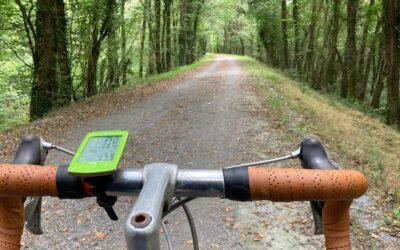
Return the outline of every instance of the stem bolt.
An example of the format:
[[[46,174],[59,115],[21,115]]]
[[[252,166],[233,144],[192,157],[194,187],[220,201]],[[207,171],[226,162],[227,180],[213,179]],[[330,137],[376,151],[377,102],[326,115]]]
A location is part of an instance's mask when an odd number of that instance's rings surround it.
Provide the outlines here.
[[[152,217],[149,214],[145,213],[141,213],[134,215],[131,219],[131,225],[137,228],[144,228],[148,226],[151,222],[152,221]]]

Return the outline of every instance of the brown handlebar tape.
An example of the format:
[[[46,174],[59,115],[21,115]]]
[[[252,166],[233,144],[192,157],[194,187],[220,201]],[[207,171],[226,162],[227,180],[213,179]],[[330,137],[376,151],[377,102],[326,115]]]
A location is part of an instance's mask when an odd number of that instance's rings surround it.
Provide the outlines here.
[[[336,200],[334,201],[329,201],[325,202],[324,207],[322,213],[323,226],[324,230],[325,241],[325,245],[327,249],[351,249],[351,243],[349,233],[350,218],[349,217],[349,209],[351,205],[352,201],[350,200]]]
[[[57,167],[45,166],[21,165],[0,165],[0,249],[20,249],[20,242],[23,231],[24,221],[24,215],[23,196],[57,196],[56,177]]]
[[[266,168],[253,168],[248,168],[249,178],[249,183],[251,199],[256,200],[287,201],[318,200],[350,200],[359,197],[365,193],[368,187],[368,182],[366,177],[360,172],[353,170],[320,170],[298,169]]]
[[[327,249],[351,249],[349,233],[349,209],[353,199],[361,196],[367,191],[368,185],[367,178],[360,172],[353,170],[319,170],[297,169],[248,168],[251,200],[289,201],[314,200],[326,200],[323,210],[323,218],[325,241],[325,245]]]
[[[56,177],[57,167],[53,166],[45,166],[23,165],[0,165],[0,197],[33,196],[57,196]]]

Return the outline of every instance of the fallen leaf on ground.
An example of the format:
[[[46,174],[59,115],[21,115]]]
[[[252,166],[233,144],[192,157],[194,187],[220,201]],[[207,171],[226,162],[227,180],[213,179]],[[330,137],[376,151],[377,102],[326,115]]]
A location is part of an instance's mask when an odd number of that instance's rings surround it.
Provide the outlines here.
[[[256,233],[253,237],[253,241],[258,241],[262,240],[265,236],[261,233]]]
[[[226,222],[233,222],[234,220],[232,217],[228,216],[227,216],[222,219]]]
[[[268,226],[272,224],[271,221],[267,220],[265,220],[260,224],[263,228],[264,227]]]
[[[107,234],[103,232],[96,232],[96,237],[100,239],[105,239],[107,236]]]

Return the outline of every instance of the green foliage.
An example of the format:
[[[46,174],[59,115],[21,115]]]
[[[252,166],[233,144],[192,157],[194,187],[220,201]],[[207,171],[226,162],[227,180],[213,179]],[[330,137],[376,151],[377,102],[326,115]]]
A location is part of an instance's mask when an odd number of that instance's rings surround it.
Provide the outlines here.
[[[207,36],[209,42],[208,51],[219,53],[224,53],[256,55],[255,48],[256,50],[257,37],[256,24],[253,19],[249,19],[247,15],[249,9],[246,1],[238,0],[217,0],[215,1],[207,1],[205,7],[208,12],[207,16],[204,19],[204,32]]]
[[[13,1],[0,1],[0,84],[0,131],[25,122],[28,120],[30,80],[31,68],[31,58],[25,42],[21,38],[25,36],[17,7]]]
[[[386,218],[389,224],[399,225],[398,203],[400,205],[400,185],[398,181],[400,174],[400,158],[398,157],[400,149],[400,132],[384,124],[382,120],[372,115],[366,114],[333,94],[321,93],[303,83],[291,80],[284,72],[270,68],[254,60],[243,58],[247,71],[259,85],[262,92],[265,97],[266,107],[273,118],[276,126],[282,129],[284,135],[297,142],[306,136],[315,135],[319,137],[346,162],[352,165],[347,165],[348,168],[357,168],[366,173],[369,178],[370,186],[382,189],[390,202],[398,210],[394,210]]]
[[[97,68],[95,75],[97,79],[95,89],[99,92],[104,92],[119,87],[123,84],[122,79],[124,73],[127,85],[131,85],[141,81],[138,68],[143,67],[144,77],[148,78],[152,76],[151,66],[154,59],[154,33],[150,34],[150,25],[154,28],[156,24],[155,0],[92,0],[88,1],[72,0],[64,0],[67,20],[67,53],[71,66],[71,74],[73,89],[71,98],[75,101],[88,97],[86,93],[89,53],[93,29],[98,28],[99,38],[104,33],[99,49]],[[33,68],[33,48],[35,48],[35,38],[31,32],[30,36],[32,43],[30,47],[22,12],[20,7],[24,8],[32,25],[33,31],[36,27],[36,7],[38,0],[20,0],[21,6],[17,5],[19,1],[0,1],[0,66],[0,130],[28,121],[31,88],[34,81]],[[185,15],[189,17],[188,27],[195,28],[195,19],[198,26],[195,36],[198,39],[190,38],[188,49],[183,53],[196,53],[190,60],[200,58],[205,52],[211,30],[204,18],[212,11],[215,4],[211,1],[198,0],[185,2],[191,4],[190,12],[186,13],[181,8],[182,1],[171,1],[171,50],[172,60],[171,69],[177,68],[173,72],[152,78],[172,76],[196,66],[196,64],[178,68],[179,37],[182,29],[181,16]],[[160,42],[162,57],[166,58],[166,30],[164,9],[166,1],[159,1],[161,10],[160,22]],[[149,12],[149,16],[145,16],[145,2],[151,2],[152,7]],[[114,2],[112,13],[108,13],[107,5]],[[141,35],[145,37],[143,49],[141,45]],[[115,76],[111,79],[109,74],[113,68]],[[146,18],[145,29],[141,26]],[[143,53],[143,62],[139,59]],[[122,26],[126,34],[123,36]],[[112,22],[113,26],[109,26]]]

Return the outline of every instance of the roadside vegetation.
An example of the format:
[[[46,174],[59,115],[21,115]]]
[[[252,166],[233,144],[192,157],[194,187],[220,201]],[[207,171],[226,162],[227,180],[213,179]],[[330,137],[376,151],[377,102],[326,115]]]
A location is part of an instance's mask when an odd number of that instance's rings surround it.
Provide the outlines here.
[[[0,88],[0,131],[8,128],[44,117],[54,110],[78,101],[83,100],[100,93],[105,93],[117,88],[139,82],[143,79],[158,75],[195,62],[206,53],[206,37],[207,27],[205,17],[208,10],[215,8],[213,2],[201,0],[188,1],[152,0],[94,0],[88,1],[66,0],[15,0],[0,2]]]
[[[257,82],[265,99],[265,107],[277,120],[276,126],[280,128],[285,136],[292,141],[298,141],[306,136],[313,135],[321,138],[329,149],[336,153],[334,158],[339,162],[347,162],[352,166],[340,166],[344,168],[356,168],[368,175],[373,189],[378,192],[380,197],[384,197],[384,202],[388,201],[392,204],[393,214],[388,216],[398,223],[399,219],[398,207],[400,203],[400,160],[399,156],[400,148],[400,133],[397,129],[386,124],[377,116],[368,114],[333,95],[321,93],[311,88],[308,84],[292,80],[289,75],[282,71],[271,68],[248,57],[239,57],[244,63],[249,75]]]
[[[246,55],[266,63],[272,67],[281,69],[297,79],[308,82],[310,87],[316,90],[338,96],[355,107],[361,108],[368,113],[380,116],[388,124],[400,126],[400,100],[399,96],[400,70],[400,7],[398,1],[392,0],[339,0],[335,1],[273,0],[94,0],[87,1],[70,0],[13,0],[0,3],[0,106],[0,130],[42,117],[53,110],[90,97],[154,75],[167,72],[177,67],[193,63],[207,52]]]

